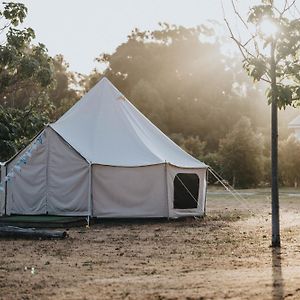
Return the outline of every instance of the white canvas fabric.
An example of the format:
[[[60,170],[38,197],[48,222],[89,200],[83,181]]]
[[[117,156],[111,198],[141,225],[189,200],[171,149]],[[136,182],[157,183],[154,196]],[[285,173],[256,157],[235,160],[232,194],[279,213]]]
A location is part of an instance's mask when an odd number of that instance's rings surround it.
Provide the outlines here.
[[[4,177],[5,179],[6,168],[5,164],[2,164],[1,162],[1,169],[0,186],[0,216],[4,215],[5,213],[5,184]]]
[[[50,126],[57,132],[84,157],[92,163],[97,164],[113,166],[129,167],[159,164],[167,162],[179,167],[202,168],[206,168],[206,165],[195,159],[184,151],[174,143],[145,117],[104,77],[100,82],[93,87],[89,92],[56,122]]]
[[[24,165],[22,165],[20,172],[14,172],[14,178],[7,182],[7,214],[46,214],[46,194],[47,178],[46,174],[47,168],[47,144],[45,143],[46,135],[46,131],[41,134],[45,138],[43,143],[34,151],[34,154],[30,160]],[[19,160],[20,154],[15,159],[8,164],[8,174],[12,169],[18,160]],[[27,150],[25,149],[22,153],[23,153]]]
[[[93,209],[93,216],[102,217],[122,217],[126,218],[131,217],[168,217],[168,207],[166,183],[166,177],[165,166],[161,165],[142,167],[125,168],[94,165],[92,169]]]
[[[7,214],[47,214],[64,215],[88,215],[89,182],[88,177],[89,164],[71,147],[62,139],[51,128],[47,127],[42,134],[43,138],[43,144],[39,145],[26,164],[21,167],[21,171],[16,171],[14,178],[7,182]],[[14,167],[20,156],[19,154],[15,159],[10,162],[8,166],[8,172]],[[26,148],[22,153],[26,153]]]
[[[79,154],[75,152],[73,148],[66,144],[52,129],[48,128],[48,150],[49,154],[48,161],[48,171],[47,176],[48,180],[47,185],[47,211],[49,214],[60,215],[88,215],[89,181],[88,175],[89,171],[89,164]]]

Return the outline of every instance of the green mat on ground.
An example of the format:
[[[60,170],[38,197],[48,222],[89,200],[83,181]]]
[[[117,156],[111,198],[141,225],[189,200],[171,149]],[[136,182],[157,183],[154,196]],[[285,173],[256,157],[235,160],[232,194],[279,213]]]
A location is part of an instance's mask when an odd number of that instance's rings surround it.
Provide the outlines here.
[[[10,216],[4,216],[0,217],[0,224],[10,225],[14,225],[18,224],[19,226],[26,227],[60,227],[81,226],[86,224],[86,217],[73,217],[63,216],[41,215],[12,215]]]

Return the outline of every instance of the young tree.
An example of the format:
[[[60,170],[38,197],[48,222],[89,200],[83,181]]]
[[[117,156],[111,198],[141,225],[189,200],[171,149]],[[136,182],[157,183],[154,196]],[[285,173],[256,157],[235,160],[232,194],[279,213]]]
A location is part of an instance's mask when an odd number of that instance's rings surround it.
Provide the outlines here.
[[[223,139],[220,142],[219,158],[222,171],[221,171],[225,178],[235,187],[244,188],[256,186],[261,181],[263,164],[262,165],[263,140],[261,135],[255,133],[251,127],[251,123],[249,119],[243,116],[236,124],[231,132]]]
[[[299,83],[300,77],[299,73],[300,67],[299,55],[300,51],[300,19],[295,17],[294,13],[298,13],[295,4],[295,0],[291,1],[287,0],[283,1],[283,7],[276,6],[274,0],[262,0],[260,5],[253,6],[250,10],[247,19],[244,19],[238,10],[234,1],[232,0],[232,7],[243,27],[245,40],[243,40],[239,35],[235,34],[226,17],[224,18],[230,33],[231,37],[236,44],[242,55],[244,67],[254,81],[264,81],[268,86],[267,94],[268,102],[271,106],[271,118],[272,136],[271,140],[272,182],[272,247],[280,247],[279,208],[278,181],[278,122],[277,118],[278,110],[284,108],[289,105],[296,105],[299,103],[300,93]]]

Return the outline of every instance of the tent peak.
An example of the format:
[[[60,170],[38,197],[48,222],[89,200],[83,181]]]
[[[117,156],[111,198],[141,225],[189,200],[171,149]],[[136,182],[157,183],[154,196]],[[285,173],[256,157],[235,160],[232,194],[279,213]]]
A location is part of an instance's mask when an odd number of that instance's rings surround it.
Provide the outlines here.
[[[87,160],[92,163],[104,165],[130,167],[152,165],[160,164],[166,162],[178,167],[197,168],[206,168],[206,165],[192,157],[177,146],[139,111],[134,106],[106,77],[104,77],[91,89],[71,108],[57,121],[50,126],[68,143]]]
[[[105,85],[103,84],[109,85],[115,88],[116,88],[113,84],[108,78],[104,76],[105,77],[100,78],[102,79],[95,85]]]
[[[97,89],[99,94],[100,90],[105,89],[113,90],[115,93],[115,98],[118,100],[127,100],[126,98],[116,87],[108,78],[104,76],[99,82],[94,85],[94,87],[90,90]]]
[[[101,78],[98,83],[102,83],[100,82],[104,83],[106,83],[104,82],[112,84],[110,80],[106,77],[105,76]]]

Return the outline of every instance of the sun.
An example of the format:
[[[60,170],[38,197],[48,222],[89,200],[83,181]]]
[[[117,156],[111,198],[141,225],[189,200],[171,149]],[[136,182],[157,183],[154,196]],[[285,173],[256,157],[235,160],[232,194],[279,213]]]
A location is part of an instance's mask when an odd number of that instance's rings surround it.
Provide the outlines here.
[[[277,34],[279,30],[278,27],[272,20],[268,19],[264,19],[260,24],[259,28],[260,28],[261,33],[266,36],[273,37]]]

